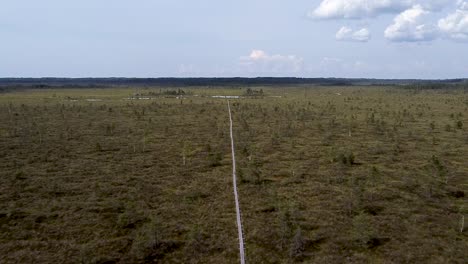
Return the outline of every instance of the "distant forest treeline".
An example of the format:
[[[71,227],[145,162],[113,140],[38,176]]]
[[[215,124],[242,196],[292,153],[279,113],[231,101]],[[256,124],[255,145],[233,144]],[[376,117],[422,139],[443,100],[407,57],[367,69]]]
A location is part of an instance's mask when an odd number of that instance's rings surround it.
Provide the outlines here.
[[[338,78],[310,78],[274,77],[243,78],[240,77],[236,78],[0,78],[0,89],[29,88],[96,88],[119,87],[192,87],[201,86],[205,87],[216,86],[236,87],[255,86],[275,86],[298,85],[327,86],[351,86],[355,85],[380,86],[389,86],[393,85],[404,86],[408,88],[421,89],[437,89],[451,87],[468,87],[468,79],[427,80],[409,79],[360,79]]]

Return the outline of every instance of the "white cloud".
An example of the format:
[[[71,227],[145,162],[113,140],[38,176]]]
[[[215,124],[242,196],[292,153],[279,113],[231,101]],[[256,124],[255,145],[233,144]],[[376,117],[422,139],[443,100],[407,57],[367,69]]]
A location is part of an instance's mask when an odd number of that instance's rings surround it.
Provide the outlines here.
[[[318,7],[308,13],[308,16],[312,18],[323,19],[337,19],[341,18],[350,19],[356,19],[368,17],[374,17],[383,14],[394,13],[398,13],[414,5],[419,4],[424,8],[430,10],[441,9],[453,0],[428,0],[424,1],[414,0],[323,0]]]
[[[423,41],[428,41],[432,40],[436,38],[438,34],[436,27],[429,23],[427,23],[423,20],[431,13],[426,10],[420,5],[416,5],[411,8],[404,11],[402,13],[395,17],[393,24],[387,27],[384,33],[385,38],[392,41],[402,42]]]
[[[338,31],[335,36],[336,40],[343,41],[368,42],[370,38],[370,33],[368,29],[367,28],[363,28],[359,30],[354,31],[352,28],[346,26],[342,26]]]
[[[323,0],[318,7],[309,13],[309,17],[322,19],[339,18],[354,18],[371,17],[376,16],[382,13],[393,13],[398,12],[408,6],[408,2],[412,0],[395,1],[389,0]]]
[[[442,34],[450,38],[458,40],[468,40],[468,2],[464,1],[458,1],[458,6],[457,10],[446,17],[438,21],[438,27]]]
[[[251,53],[248,58],[251,60],[258,61],[256,60],[268,59],[269,56],[262,50],[252,50]]]
[[[296,73],[300,72],[303,68],[303,59],[294,55],[270,55],[262,50],[252,50],[249,56],[244,56],[240,57],[240,65],[245,68],[248,72],[253,73],[272,73],[279,74]]]

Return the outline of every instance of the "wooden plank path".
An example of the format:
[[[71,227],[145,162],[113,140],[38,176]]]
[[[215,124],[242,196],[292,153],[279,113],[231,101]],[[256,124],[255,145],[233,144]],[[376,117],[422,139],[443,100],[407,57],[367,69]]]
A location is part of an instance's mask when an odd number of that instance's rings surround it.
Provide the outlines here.
[[[236,212],[237,223],[238,231],[239,246],[240,256],[240,262],[241,264],[245,264],[245,256],[244,243],[242,227],[241,216],[238,196],[237,187],[236,167],[235,152],[234,140],[233,133],[233,124],[230,103],[228,99],[228,107],[230,123],[230,136],[231,140],[232,160],[232,165],[233,187],[235,200]]]

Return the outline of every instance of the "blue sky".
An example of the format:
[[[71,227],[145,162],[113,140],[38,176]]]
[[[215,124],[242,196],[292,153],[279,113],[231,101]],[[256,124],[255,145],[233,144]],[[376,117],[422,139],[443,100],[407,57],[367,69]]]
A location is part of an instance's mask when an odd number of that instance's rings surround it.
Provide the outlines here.
[[[0,11],[0,77],[196,77],[267,76],[335,77],[400,78],[449,78],[468,77],[468,1],[452,0],[327,0],[246,0],[230,1],[200,0],[196,1],[180,0],[141,0],[137,1],[101,0],[60,1],[56,0],[2,0]]]

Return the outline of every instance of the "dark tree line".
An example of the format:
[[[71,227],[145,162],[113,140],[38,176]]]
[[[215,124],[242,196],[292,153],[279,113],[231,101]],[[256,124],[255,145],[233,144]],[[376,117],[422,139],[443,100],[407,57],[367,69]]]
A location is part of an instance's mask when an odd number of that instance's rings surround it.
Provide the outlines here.
[[[221,86],[230,87],[265,86],[307,85],[314,86],[338,86],[369,85],[388,86],[395,85],[419,89],[436,89],[448,87],[466,87],[468,84],[468,79],[433,80],[391,79],[359,79],[337,78],[310,78],[274,77],[240,78],[240,77],[235,78],[0,78],[0,88],[34,88],[38,89],[53,88],[95,88],[118,87],[192,87],[200,86],[207,87],[217,87]]]

